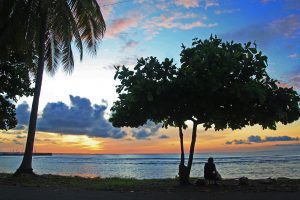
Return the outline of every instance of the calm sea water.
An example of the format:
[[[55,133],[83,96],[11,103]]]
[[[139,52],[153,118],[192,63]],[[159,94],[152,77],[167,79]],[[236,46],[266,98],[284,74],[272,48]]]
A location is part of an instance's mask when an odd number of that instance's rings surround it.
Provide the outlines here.
[[[180,156],[179,154],[164,154],[142,155],[77,155],[55,154],[52,156],[38,156],[33,158],[33,167],[36,173],[43,174],[75,175],[89,177],[127,177],[141,179],[164,178],[173,178],[177,175]],[[274,178],[279,177],[300,178],[300,151],[286,151],[282,152],[276,151],[264,152],[238,153],[223,153],[201,154],[195,154],[194,159],[191,176],[196,177],[202,177],[204,164],[209,156],[213,156],[218,170],[221,174],[223,178],[236,178],[244,176],[251,178],[266,178],[270,177]],[[0,156],[0,172],[13,173],[20,164],[22,156]]]

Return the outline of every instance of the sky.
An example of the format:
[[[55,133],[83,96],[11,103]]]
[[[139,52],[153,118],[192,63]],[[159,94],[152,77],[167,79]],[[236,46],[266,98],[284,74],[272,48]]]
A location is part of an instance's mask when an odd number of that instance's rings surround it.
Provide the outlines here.
[[[193,38],[207,39],[211,34],[216,35],[224,40],[244,43],[250,41],[256,42],[259,48],[268,58],[268,73],[285,87],[292,87],[300,93],[300,0],[294,0],[125,0],[98,0],[107,25],[106,33],[97,50],[97,55],[90,55],[86,51],[81,63],[75,50],[75,70],[71,75],[67,75],[62,71],[57,72],[55,76],[45,74],[41,91],[35,148],[35,152],[120,154],[127,153],[178,153],[180,150],[178,132],[176,128],[163,129],[160,125],[149,121],[143,127],[135,128],[124,127],[120,128],[113,127],[108,121],[111,106],[117,98],[115,87],[118,82],[113,79],[115,71],[114,65],[122,65],[133,67],[136,63],[137,58],[152,56],[156,57],[161,61],[166,57],[173,58],[177,66],[180,66],[180,57],[181,45],[190,46]],[[260,126],[247,127],[241,130],[227,130],[216,132],[212,129],[206,131],[199,125],[197,135],[196,152],[224,152],[237,151],[272,150],[289,148],[300,151],[300,119],[292,124],[286,125],[278,124],[277,130],[263,130]],[[26,132],[32,98],[22,98],[18,101],[17,110],[18,125],[15,130],[3,131],[0,135],[0,151],[23,151],[26,138]],[[185,132],[184,137],[185,151],[189,150],[191,131],[190,126]]]

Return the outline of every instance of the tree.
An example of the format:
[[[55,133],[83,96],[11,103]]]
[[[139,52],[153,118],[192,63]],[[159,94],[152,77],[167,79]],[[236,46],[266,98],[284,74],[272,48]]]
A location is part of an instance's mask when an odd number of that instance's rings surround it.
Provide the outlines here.
[[[28,0],[24,1],[16,0],[2,0],[0,3],[0,13],[9,13],[9,15],[4,14],[4,18],[0,22],[0,27],[2,31],[0,35],[0,46],[5,46],[6,43],[10,43],[15,46],[13,41],[20,41],[21,46],[25,46],[27,50],[33,50],[37,52],[38,60],[38,65],[35,83],[34,95],[31,112],[26,145],[24,156],[21,165],[15,174],[26,173],[33,173],[32,166],[32,156],[36,126],[39,98],[41,90],[42,80],[45,65],[47,70],[50,74],[54,75],[60,63],[62,64],[65,72],[71,73],[74,66],[72,47],[73,43],[79,51],[81,60],[83,56],[83,50],[85,46],[91,53],[96,53],[97,43],[103,37],[105,30],[105,23],[99,6],[96,0]]]
[[[33,90],[31,87],[32,82],[31,78],[31,74],[34,73],[34,63],[29,64],[25,62],[22,54],[18,54],[13,51],[8,51],[8,59],[4,60],[0,58],[0,83],[1,81],[0,90],[0,129],[4,129],[6,130],[14,128],[17,124],[16,115],[16,109],[14,104],[16,103],[19,97],[25,96],[29,96],[33,94]]]
[[[183,185],[188,183],[192,165],[197,133],[197,127],[201,124],[206,130],[212,128],[217,131],[229,128],[233,130],[258,124],[263,128],[276,129],[276,123],[280,122],[284,124],[290,123],[298,119],[300,115],[299,103],[300,99],[298,94],[291,88],[282,88],[278,86],[278,81],[270,78],[266,71],[268,57],[257,51],[256,44],[248,43],[244,45],[232,42],[223,42],[218,37],[211,37],[205,40],[194,39],[191,47],[182,46],[181,57],[181,67],[176,69],[172,63],[167,59],[161,64],[154,58],[140,59],[133,70],[124,67],[117,67],[115,78],[121,81],[116,90],[119,95],[119,99],[114,104],[112,108],[113,113],[110,119],[114,126],[129,126],[134,127],[144,124],[148,118],[155,122],[162,122],[164,127],[171,126],[178,126],[181,146],[181,160],[179,169],[180,181]],[[192,123],[192,135],[189,156],[187,166],[184,165],[183,138],[183,130],[187,125],[189,119]]]

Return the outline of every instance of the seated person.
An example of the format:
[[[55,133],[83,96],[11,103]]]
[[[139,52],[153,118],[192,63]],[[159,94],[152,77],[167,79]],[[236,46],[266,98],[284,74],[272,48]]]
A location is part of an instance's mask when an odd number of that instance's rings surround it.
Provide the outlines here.
[[[209,159],[208,157],[208,161],[209,162],[205,163],[204,172],[204,178],[208,180],[214,180],[215,184],[216,182],[216,180],[221,180],[221,176],[216,169],[216,167],[214,163],[214,161],[212,157],[210,157]]]

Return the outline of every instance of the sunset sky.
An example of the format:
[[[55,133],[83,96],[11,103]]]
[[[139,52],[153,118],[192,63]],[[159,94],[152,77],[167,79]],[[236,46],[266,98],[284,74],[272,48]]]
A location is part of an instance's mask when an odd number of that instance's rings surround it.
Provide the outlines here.
[[[54,77],[46,74],[43,81],[40,103],[35,148],[36,152],[71,153],[179,153],[178,129],[174,128],[163,129],[151,122],[142,127],[134,129],[128,128],[114,128],[107,120],[110,114],[110,108],[117,97],[115,90],[114,65],[134,66],[137,58],[143,57],[154,56],[161,60],[167,57],[172,59],[180,66],[179,56],[182,43],[189,47],[194,37],[204,39],[216,34],[224,40],[239,42],[256,41],[258,47],[268,58],[269,65],[267,70],[271,77],[279,80],[282,86],[293,87],[300,93],[300,0],[126,0],[98,0],[108,27],[103,40],[99,45],[97,56],[84,55],[83,62],[79,61],[77,51],[75,55],[75,69],[72,75],[67,75],[60,70]],[[276,131],[268,130],[262,130],[260,126],[248,127],[237,131],[228,130],[217,132],[210,130],[204,132],[203,128],[199,125],[196,147],[196,152],[247,151],[270,149],[290,149],[300,151],[300,120],[286,126],[279,124]],[[0,135],[0,151],[23,151],[25,142],[31,98],[21,98],[18,103],[17,114],[19,124],[15,130],[3,131]],[[185,146],[187,151],[190,144],[191,129],[187,129],[185,135]]]

